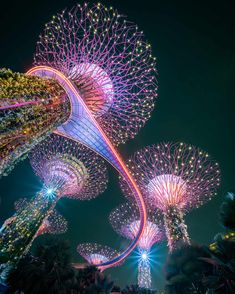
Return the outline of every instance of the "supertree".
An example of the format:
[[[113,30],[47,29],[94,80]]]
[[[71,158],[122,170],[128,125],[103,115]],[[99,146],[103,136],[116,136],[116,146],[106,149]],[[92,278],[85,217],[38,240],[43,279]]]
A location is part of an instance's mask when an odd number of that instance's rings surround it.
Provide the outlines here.
[[[28,206],[29,199],[27,198],[20,198],[14,202],[14,207],[15,211],[19,213],[21,211],[26,207],[27,204]]]
[[[69,100],[61,86],[55,81],[51,79],[47,79],[13,72],[5,69],[0,69],[0,144],[0,175],[7,175],[17,161],[24,158],[33,147],[42,140],[69,117]]]
[[[115,250],[105,245],[103,245],[95,243],[82,243],[77,246],[77,250],[80,255],[91,265],[97,265],[102,264],[111,260],[115,258],[119,253]],[[102,267],[100,268],[102,271],[106,268]],[[120,265],[120,264],[121,263],[117,264]]]
[[[44,219],[36,234],[35,233],[34,239],[39,236],[47,233],[52,234],[61,234],[66,232],[67,230],[68,223],[66,219],[55,209],[53,209],[46,219]],[[24,208],[28,203],[28,199],[26,198],[20,198],[19,200],[15,201],[14,206],[16,211],[18,212],[24,209]]]
[[[36,53],[34,59],[34,64],[38,66],[44,66],[44,78],[37,72],[38,76],[29,76],[3,69],[0,73],[1,95],[2,99],[0,109],[3,114],[1,128],[4,129],[8,126],[3,147],[12,142],[16,149],[24,141],[30,141],[41,132],[46,135],[46,125],[50,126],[50,130],[56,129],[57,125],[67,121],[69,113],[68,93],[56,78],[49,80],[45,70],[48,66],[61,72],[75,85],[82,99],[106,134],[113,143],[118,144],[132,138],[148,119],[153,108],[156,95],[155,60],[151,52],[151,46],[144,39],[143,32],[139,31],[138,27],[132,23],[127,21],[112,7],[108,8],[100,4],[90,6],[85,3],[84,5],[78,4],[70,10],[65,10],[60,14],[53,16],[52,20],[46,26],[37,43]],[[13,156],[21,156],[21,150]],[[10,150],[3,148],[9,154],[12,150],[13,146]],[[31,70],[28,74],[35,74]],[[37,113],[33,114],[35,107]],[[40,125],[36,124],[40,120]],[[16,126],[15,121],[19,122]]]
[[[145,227],[144,232],[138,244],[139,257],[138,264],[138,285],[142,288],[151,289],[151,260],[150,255],[151,248],[154,244],[159,242],[164,239],[163,228],[160,213],[155,210],[151,210],[149,207],[148,214],[147,223]],[[112,226],[115,231],[122,236],[132,240],[135,239],[136,235],[137,235],[140,222],[140,215],[137,206],[131,202],[127,202],[122,204],[113,210],[110,214],[109,219]]]
[[[129,160],[128,164],[133,176],[138,183],[144,197],[149,206],[163,212],[165,228],[168,241],[169,250],[171,251],[176,248],[182,243],[190,243],[186,225],[183,218],[185,213],[194,208],[198,207],[213,197],[220,184],[220,172],[218,163],[213,160],[207,153],[196,147],[183,143],[161,143],[161,144],[149,146],[137,152]],[[126,185],[124,180],[121,180],[121,186],[124,193],[129,199],[133,198],[132,193],[128,186]]]
[[[154,74],[155,68],[155,59],[151,54],[151,46],[144,40],[143,35],[135,24],[127,21],[112,7],[108,8],[99,3],[91,8],[88,4],[74,6],[70,11],[65,11],[53,17],[52,21],[47,24],[44,33],[40,35],[33,64],[40,66],[49,66],[58,70],[64,74],[77,86],[83,100],[97,120],[106,134],[113,143],[117,144],[133,137],[148,118],[153,108],[153,102],[156,95],[156,83]]]
[[[47,233],[50,234],[62,234],[66,232],[67,230],[67,225],[68,223],[66,219],[54,209],[50,214],[43,222],[39,228],[35,236],[35,238],[39,236]]]
[[[70,114],[58,128],[53,131],[58,134],[68,137],[85,145],[97,152],[113,165],[123,177],[125,177],[132,190],[140,209],[141,217],[140,228],[136,239],[114,263],[118,262],[129,254],[136,245],[136,241],[140,238],[146,219],[146,211],[142,195],[121,158],[113,146],[134,136],[150,116],[156,95],[155,59],[152,55],[150,45],[145,40],[142,32],[132,23],[127,21],[112,7],[108,8],[98,3],[92,7],[86,4],[74,6],[70,11],[66,10],[53,17],[52,21],[46,25],[45,31],[40,37],[37,47],[35,58],[35,67],[27,72],[28,76],[51,79],[59,84],[63,89],[70,101]],[[14,156],[15,160],[26,153],[28,149],[19,152],[15,143]],[[34,137],[30,136],[30,142],[35,142]],[[2,166],[0,170],[5,170],[7,166]]]
[[[13,220],[7,224],[1,232],[0,237],[0,256],[2,262],[17,262],[21,256],[27,252],[31,244],[44,222],[50,215],[59,199],[62,197],[68,197],[83,200],[92,199],[105,190],[107,181],[107,171],[102,159],[92,151],[86,147],[80,144],[56,135],[52,135],[37,146],[32,152],[30,156],[31,164],[36,173],[43,180],[43,188],[37,195],[26,204],[21,205],[15,215]]]

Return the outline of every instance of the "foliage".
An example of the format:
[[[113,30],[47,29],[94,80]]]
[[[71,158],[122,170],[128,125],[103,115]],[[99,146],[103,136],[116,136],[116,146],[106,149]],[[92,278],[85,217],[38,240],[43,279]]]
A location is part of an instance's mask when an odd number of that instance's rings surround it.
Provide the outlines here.
[[[51,244],[40,245],[36,250],[35,256],[27,256],[19,262],[18,266],[10,272],[7,281],[9,288],[9,293],[15,293],[15,291],[22,291],[26,294],[38,294],[43,293],[52,294],[57,293],[66,294],[70,292],[76,282],[76,274],[70,264],[70,256],[68,243],[64,241],[58,241]]]
[[[235,292],[235,240],[225,240],[217,237],[217,247],[216,252],[210,252],[206,247],[192,246],[182,247],[171,255],[168,260],[166,268],[167,276],[166,274],[167,284],[165,290],[165,294],[173,294],[200,293],[204,294],[209,293],[218,294],[231,293],[231,294]]]
[[[220,210],[220,220],[221,222],[224,227],[231,230],[235,230],[235,195],[232,193],[228,193],[226,199],[222,204]]]
[[[25,256],[10,273],[7,279],[7,282],[9,286],[9,294],[13,294],[17,291],[21,291],[25,294],[41,294],[39,293],[56,294],[58,293],[63,294],[104,294],[109,293],[113,287],[113,282],[95,267],[88,267],[84,269],[76,270],[71,266],[70,253],[70,248],[67,241],[59,241],[51,237],[45,243],[38,246],[35,251],[34,256],[30,255]]]
[[[9,262],[17,263],[18,259],[24,254],[28,251],[35,237],[43,222],[54,203],[54,199],[45,196],[43,192],[39,192],[33,199],[18,212],[10,218],[6,220],[1,228],[0,237],[0,262]]]
[[[67,242],[61,241],[51,242],[52,237],[47,243],[38,247],[35,252],[34,256],[28,255],[18,263],[18,267],[11,270],[7,280],[10,289],[7,293],[12,294],[18,291],[22,291],[26,294],[36,294],[45,293],[52,294],[56,293],[67,294],[106,294],[110,293],[131,294],[152,294],[157,292],[150,290],[141,288],[137,285],[131,285],[122,290],[114,285],[106,276],[95,267],[88,267],[83,269],[77,270],[71,267],[69,247]],[[166,266],[166,281],[165,294],[187,294],[191,293],[200,294],[229,294],[235,293],[235,237],[234,233],[229,233],[225,234],[218,234],[215,239],[215,243],[209,247],[194,244],[192,245],[184,245],[174,251],[169,255]],[[226,206],[223,202],[222,208],[224,220],[229,220],[227,223],[231,224],[233,217],[231,213],[234,199],[228,199]]]
[[[148,289],[141,288],[137,285],[132,285],[128,286],[120,292],[123,294],[155,294],[156,292],[156,291]]]
[[[203,282],[205,286],[216,294],[235,293],[235,238],[227,239],[229,240],[223,239],[221,235],[218,235],[216,239],[217,245],[216,250],[211,252],[211,257],[206,259],[200,258],[206,262],[204,263],[211,264],[213,267],[212,272],[203,279]]]
[[[113,287],[113,282],[110,281],[108,277],[105,277],[105,275],[99,271],[96,267],[92,266],[84,269],[80,269],[77,274],[77,281],[76,286],[77,292],[73,292],[73,293],[82,294],[97,294],[101,293],[103,294],[110,293],[110,292]]]
[[[235,219],[234,215],[235,207],[235,199],[233,194],[229,193],[225,202],[221,205],[220,214],[220,220],[225,228],[232,230],[233,231],[225,234],[217,234],[214,243],[209,246],[210,250],[206,247],[191,245],[183,247],[175,251],[169,256],[166,268],[166,274],[167,284],[165,290],[167,294],[201,293],[214,294],[235,293],[235,236],[234,232],[235,226]]]
[[[211,271],[212,266],[209,264],[207,264],[198,258],[210,258],[210,255],[205,247],[197,245],[184,245],[171,253],[168,258],[166,266],[166,280],[167,282],[165,290],[167,294],[174,294],[179,293],[183,294],[190,293],[205,293],[206,289],[202,282],[203,277],[209,272]]]
[[[114,285],[112,289],[111,290],[111,294],[117,293],[121,293],[121,290],[119,286]]]

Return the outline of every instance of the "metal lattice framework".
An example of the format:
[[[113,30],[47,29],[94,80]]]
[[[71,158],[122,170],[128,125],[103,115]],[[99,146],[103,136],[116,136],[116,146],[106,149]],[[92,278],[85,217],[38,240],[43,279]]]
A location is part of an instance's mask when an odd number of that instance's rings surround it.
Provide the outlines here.
[[[60,214],[54,209],[47,218],[47,219],[44,220],[38,231],[36,236],[42,235],[47,233],[50,234],[62,234],[66,232],[68,228],[68,221]]]
[[[118,251],[115,250],[105,245],[103,245],[95,243],[82,243],[77,246],[77,250],[78,252],[89,264],[94,265],[101,264],[109,261],[116,257],[118,255],[119,255]],[[104,269],[103,267],[102,270]]]
[[[30,154],[30,162],[35,172],[43,181],[47,188],[58,189],[57,194],[68,197],[76,198],[83,200],[94,198],[105,190],[107,185],[107,169],[102,159],[91,150],[86,147],[71,140],[53,134],[35,147]]]
[[[161,217],[159,213],[155,210],[148,209],[148,217],[146,225],[142,236],[139,241],[138,246],[140,257],[138,263],[138,285],[142,288],[151,289],[151,281],[150,254],[151,247],[155,244],[163,240],[165,236],[163,230]],[[126,203],[122,204],[113,210],[110,214],[109,219],[112,226],[115,231],[120,235],[129,239],[133,240],[138,232],[140,222],[140,218],[138,209],[135,204],[131,202]]]
[[[133,138],[138,131],[149,118],[154,105],[157,90],[155,70],[155,59],[152,55],[150,44],[146,42],[143,34],[136,25],[126,20],[112,7],[108,8],[99,3],[92,6],[86,4],[82,5],[78,4],[70,10],[65,10],[60,14],[55,15],[47,25],[37,44],[37,48],[35,56],[35,65],[45,65],[58,70],[76,84],[83,99],[90,110],[95,116],[110,140],[115,144],[125,141],[129,138]]]
[[[161,143],[163,144],[149,146],[135,153],[133,157],[129,159],[128,166],[131,171],[132,175],[138,183],[146,201],[150,206],[163,212],[168,240],[168,244],[171,251],[179,241],[188,242],[189,244],[189,239],[186,226],[183,219],[183,214],[189,210],[199,206],[213,197],[220,184],[220,172],[218,164],[205,152],[193,146],[182,143]],[[121,186],[124,193],[128,198],[133,198],[132,193],[128,186],[121,179]]]
[[[30,156],[31,163],[35,171],[41,178],[44,182],[43,189],[24,206],[24,202],[17,204],[20,208],[14,217],[11,222],[7,223],[1,231],[0,238],[0,262],[7,261],[15,263],[28,251],[32,243],[38,232],[49,218],[57,202],[60,198],[65,196],[83,200],[94,198],[106,188],[107,180],[107,171],[102,159],[91,150],[82,145],[54,134],[53,134],[37,146],[32,152]]]
[[[154,207],[164,211],[170,206],[176,206],[183,210],[189,210],[200,205],[209,200],[215,195],[220,183],[220,172],[218,163],[211,158],[207,152],[188,144],[182,143],[163,143],[161,144],[149,146],[137,152],[129,159],[128,166],[133,176],[138,183],[147,202]],[[125,195],[132,197],[131,192],[126,185],[124,180],[121,185]]]
[[[115,231],[122,236],[129,239],[133,240],[138,232],[140,221],[140,216],[138,208],[133,202],[127,202],[122,204],[113,210],[110,214],[109,219],[112,226]],[[149,250],[154,244],[162,240],[164,236],[163,231],[161,217],[160,213],[155,210],[148,209],[148,217],[144,232],[138,244],[139,247],[145,250]]]
[[[51,234],[61,234],[66,232],[68,228],[68,223],[66,219],[60,214],[58,212],[56,209],[54,209],[43,222],[37,232],[34,238],[34,239],[38,236],[46,233]],[[17,213],[18,213],[24,209],[28,204],[29,200],[26,198],[21,198],[14,202],[14,206]]]
[[[83,144],[103,157],[116,168],[119,173],[125,178],[133,193],[140,211],[140,226],[135,239],[127,249],[111,261],[103,264],[103,266],[113,266],[125,258],[135,247],[143,231],[147,217],[144,201],[139,189],[113,145],[125,141],[129,138],[133,137],[140,128],[150,116],[156,95],[155,60],[151,53],[150,45],[145,42],[143,35],[135,25],[124,20],[115,10],[107,8],[99,4],[89,8],[85,3],[83,7],[78,5],[72,9],[54,17],[46,27],[45,32],[40,38],[35,58],[36,66],[28,71],[26,75],[55,80],[62,87],[70,102],[70,117],[53,132]],[[65,158],[62,167],[69,164]],[[60,180],[56,185],[64,187]],[[76,184],[71,187],[75,188]]]
[[[35,76],[29,76],[25,74],[13,72],[6,69],[0,69],[0,157],[0,178],[7,175],[19,161],[26,157],[29,151],[38,143],[69,118],[70,110],[69,100],[63,88],[55,81],[51,79],[45,79]]]

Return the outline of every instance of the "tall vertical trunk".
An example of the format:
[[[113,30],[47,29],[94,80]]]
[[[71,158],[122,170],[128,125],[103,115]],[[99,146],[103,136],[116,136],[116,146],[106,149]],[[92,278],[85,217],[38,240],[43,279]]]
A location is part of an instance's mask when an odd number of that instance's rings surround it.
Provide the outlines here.
[[[138,265],[138,285],[140,288],[151,289],[152,285],[151,276],[151,272],[149,256],[149,251],[147,250],[139,249],[140,257]]]
[[[55,80],[33,76],[28,76],[24,74],[16,73],[6,69],[0,69],[0,177],[7,174],[13,168],[14,164],[31,150],[36,144],[69,118],[70,106],[69,99],[60,85]]]
[[[186,225],[184,220],[184,216],[182,212],[178,207],[174,206],[170,206],[164,213],[164,221],[165,227],[168,243],[168,247],[171,252],[179,247],[183,244],[190,244],[190,241],[187,230],[187,225]]]
[[[20,258],[27,252],[31,245],[44,219],[47,217],[54,207],[58,199],[56,194],[52,197],[48,197],[43,189],[42,191],[38,193],[36,197],[25,206],[20,212],[16,214],[5,222],[1,229],[0,236],[0,262],[3,263],[11,262],[16,264]]]

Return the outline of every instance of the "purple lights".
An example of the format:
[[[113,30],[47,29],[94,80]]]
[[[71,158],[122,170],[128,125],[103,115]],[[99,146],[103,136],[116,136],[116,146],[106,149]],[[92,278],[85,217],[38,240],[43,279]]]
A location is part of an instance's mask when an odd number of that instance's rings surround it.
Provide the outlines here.
[[[80,255],[90,264],[92,265],[96,265],[108,262],[109,261],[116,257],[119,253],[115,250],[107,246],[98,244],[96,243],[82,243],[77,246],[77,250]],[[104,267],[100,269],[104,270]]]
[[[163,240],[165,236],[162,225],[161,218],[156,210],[148,209],[148,215],[147,222],[142,235],[139,241],[138,246],[139,253],[138,268],[138,285],[142,288],[151,289],[151,281],[150,254],[151,248],[154,244],[159,242]],[[135,204],[131,202],[127,202],[119,206],[112,211],[109,217],[110,222],[114,230],[120,235],[129,239],[134,240],[138,232],[140,223],[139,218],[140,220],[139,212]]]
[[[30,160],[34,170],[44,183],[44,187],[39,196],[40,208],[44,215],[40,216],[40,222],[47,214],[48,210],[43,206],[44,196],[50,210],[62,196],[84,199],[94,198],[106,188],[106,170],[100,158],[91,151],[92,150],[108,161],[126,180],[134,196],[139,209],[139,226],[131,243],[126,250],[99,266],[106,267],[116,265],[126,257],[135,247],[143,231],[147,216],[144,200],[139,189],[114,146],[133,138],[149,118],[153,109],[157,90],[155,59],[152,55],[150,45],[145,40],[143,33],[133,23],[126,21],[113,7],[108,8],[98,3],[97,5],[78,5],[53,17],[38,40],[34,63],[36,66],[27,72],[27,76],[37,76],[40,81],[52,80],[69,100],[70,104],[66,101],[70,115],[63,117],[58,125],[49,124],[47,135],[51,132],[64,138],[59,138],[54,135],[39,144],[41,138],[36,142],[32,139],[35,147],[30,154]],[[85,158],[81,157],[84,152]]]
[[[137,206],[130,202],[122,204],[116,208],[112,211],[109,217],[110,222],[113,228],[116,232],[122,236],[132,240],[135,239],[139,229],[140,221],[139,212]],[[143,234],[138,243],[139,248],[146,250],[150,250],[152,246],[156,243],[161,241],[164,237],[163,229],[161,222],[161,218],[158,212],[148,209],[148,217],[146,225]]]
[[[81,95],[89,109],[95,117],[99,117],[105,114],[109,109],[112,105],[114,98],[114,90],[112,82],[106,72],[96,64],[82,63],[73,67],[69,74],[69,78],[72,80],[78,76],[81,78],[80,86],[83,83],[83,87],[79,87]]]
[[[137,152],[129,159],[128,166],[133,176],[137,181],[146,200],[152,207],[165,211],[172,205],[184,210],[190,210],[191,208],[200,206],[204,202],[211,199],[220,185],[220,172],[218,163],[211,159],[207,153],[193,146],[182,143],[163,143],[161,144],[149,146]],[[132,197],[131,193],[124,180],[120,182],[125,195],[128,197]]]
[[[50,190],[51,192],[55,191],[58,196],[64,196],[76,198],[83,200],[93,198],[105,190],[107,182],[107,172],[103,160],[91,150],[84,146],[64,138],[57,135],[52,135],[37,146],[30,154],[30,162],[37,175],[41,178],[48,192]]]
[[[99,4],[92,6],[85,4],[76,6],[69,11],[65,10],[60,14],[53,16],[52,21],[47,24],[38,42],[35,57],[35,65],[41,65],[53,67],[67,76],[78,88],[82,98],[101,126],[106,134],[114,144],[119,144],[134,136],[149,118],[154,106],[156,95],[155,59],[152,55],[151,46],[144,39],[143,33],[133,23],[126,21],[114,8],[108,8]]]
[[[138,244],[138,245],[140,248],[149,250],[156,242],[160,241],[162,234],[162,233],[159,229],[158,225],[150,221],[147,221],[144,232]],[[130,239],[134,239],[138,232],[140,221],[138,220],[139,221],[134,221],[131,223],[130,223],[128,227],[124,228],[123,229],[123,235],[129,238]]]
[[[43,222],[40,227],[35,237],[35,238],[39,236],[47,233],[50,234],[62,234],[66,232],[68,228],[68,223],[66,219],[54,209],[49,215]]]
[[[170,252],[175,249],[183,243],[190,243],[186,225],[184,221],[184,213],[191,209],[198,207],[215,195],[220,183],[220,172],[218,164],[205,152],[193,146],[182,143],[161,143],[161,144],[149,146],[135,153],[133,157],[129,159],[128,165],[132,175],[138,184],[147,204],[154,209],[162,211],[169,248]],[[124,180],[121,180],[121,186],[124,193],[127,198],[132,199],[133,195],[129,188],[126,184]]]
[[[36,67],[29,70],[27,74],[54,79],[62,86],[70,100],[71,113],[69,119],[53,131],[58,134],[83,144],[103,157],[125,178],[133,193],[140,210],[140,225],[138,233],[129,247],[119,256],[105,265],[115,265],[123,259],[134,249],[141,234],[146,220],[146,210],[142,195],[121,158],[113,146],[124,142],[128,139],[133,137],[149,118],[154,106],[154,101],[157,95],[155,60],[151,52],[151,46],[144,39],[143,33],[138,30],[137,26],[125,20],[112,7],[108,8],[99,3],[91,7],[87,4],[74,6],[70,11],[66,10],[53,17],[52,21],[48,23],[37,45],[34,63]]]

